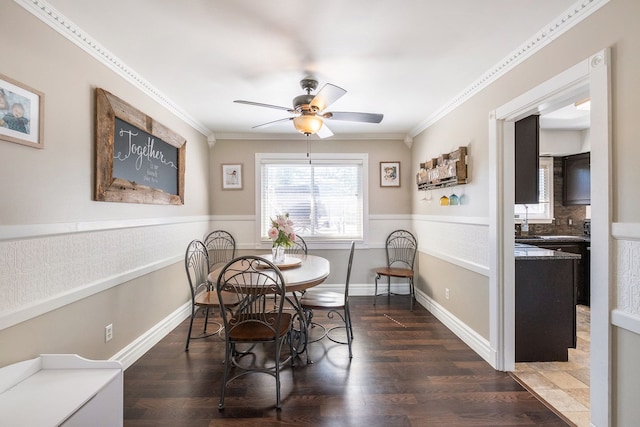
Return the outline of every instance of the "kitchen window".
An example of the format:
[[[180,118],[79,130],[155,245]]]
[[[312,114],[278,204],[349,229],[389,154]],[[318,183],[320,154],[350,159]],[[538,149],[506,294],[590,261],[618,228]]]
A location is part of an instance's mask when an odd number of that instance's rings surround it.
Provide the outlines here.
[[[309,160],[305,154],[279,154],[256,154],[256,169],[259,173],[259,178],[256,183],[257,193],[257,215],[260,219],[259,240],[264,243],[269,241],[267,233],[272,219],[278,214],[289,213],[297,233],[308,241],[327,242],[365,240],[367,193],[367,154],[339,154],[317,153]]]
[[[535,204],[516,204],[514,209],[515,219],[515,223],[523,223],[526,217],[529,222],[540,223],[551,223],[553,220],[553,206],[554,202],[553,185],[553,157],[546,157],[539,157],[539,203]]]

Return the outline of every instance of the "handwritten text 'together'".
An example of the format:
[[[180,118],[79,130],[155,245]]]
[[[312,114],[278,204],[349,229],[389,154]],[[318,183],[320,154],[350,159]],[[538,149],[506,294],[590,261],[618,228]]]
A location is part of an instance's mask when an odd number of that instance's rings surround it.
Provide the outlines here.
[[[123,162],[132,155],[138,156],[135,164],[136,170],[141,170],[143,159],[145,158],[150,162],[154,160],[160,161],[162,164],[170,166],[176,169],[178,169],[174,162],[165,160],[163,152],[154,149],[154,139],[148,136],[146,145],[135,144],[132,139],[139,134],[127,130],[121,129],[119,133],[121,137],[125,135],[128,139],[128,153],[124,154],[121,152],[116,153],[113,157]]]

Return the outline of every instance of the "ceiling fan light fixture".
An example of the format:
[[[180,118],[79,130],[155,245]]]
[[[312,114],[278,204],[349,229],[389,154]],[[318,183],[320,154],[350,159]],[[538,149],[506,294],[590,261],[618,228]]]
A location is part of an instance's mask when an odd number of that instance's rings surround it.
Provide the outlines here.
[[[314,115],[306,115],[304,114],[293,118],[293,124],[296,130],[306,135],[309,135],[317,133],[323,125],[323,122],[321,118]]]
[[[295,116],[272,121],[251,127],[254,129],[266,127],[276,123],[292,121],[295,129],[306,136],[315,134],[321,139],[333,136],[331,130],[324,123],[324,119],[328,119],[366,123],[380,123],[383,118],[382,114],[354,112],[325,112],[324,110],[344,95],[346,90],[327,82],[315,95],[311,93],[317,88],[318,83],[316,79],[310,77],[303,79],[300,83],[306,93],[293,98],[293,108],[257,102],[240,100],[233,101],[237,103],[269,108],[287,111]]]

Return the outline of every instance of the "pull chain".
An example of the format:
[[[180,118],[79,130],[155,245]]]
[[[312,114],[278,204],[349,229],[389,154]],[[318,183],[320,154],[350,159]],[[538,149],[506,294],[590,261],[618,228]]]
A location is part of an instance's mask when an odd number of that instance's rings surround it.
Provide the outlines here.
[[[310,147],[309,134],[306,134],[307,140],[307,157],[309,160],[309,164],[311,164],[310,151]]]

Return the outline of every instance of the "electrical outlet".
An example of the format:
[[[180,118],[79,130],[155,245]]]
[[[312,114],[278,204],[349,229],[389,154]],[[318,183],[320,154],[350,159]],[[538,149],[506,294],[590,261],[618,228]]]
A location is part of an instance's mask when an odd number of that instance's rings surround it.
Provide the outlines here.
[[[113,336],[113,326],[112,324],[108,324],[110,325],[105,326],[105,342],[112,340]]]
[[[450,297],[450,292],[449,288],[445,288],[445,297],[448,301]]]

